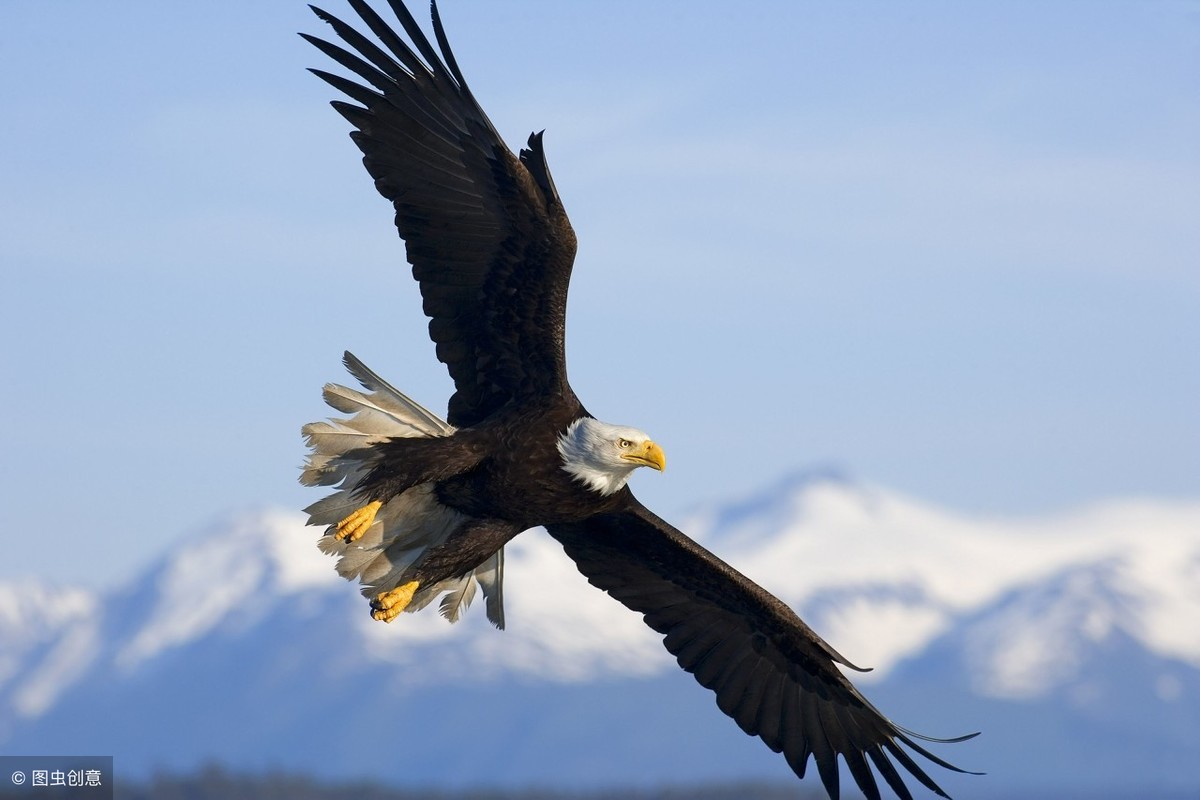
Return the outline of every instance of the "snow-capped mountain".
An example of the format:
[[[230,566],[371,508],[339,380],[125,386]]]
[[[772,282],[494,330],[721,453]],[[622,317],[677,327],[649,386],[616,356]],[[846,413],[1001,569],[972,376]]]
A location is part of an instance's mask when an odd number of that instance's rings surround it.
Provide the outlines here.
[[[510,544],[506,567],[507,631],[494,630],[477,607],[452,626],[432,608],[385,625],[372,621],[357,590],[337,577],[298,513],[263,512],[228,518],[201,532],[128,586],[100,594],[52,589],[32,581],[0,586],[0,753],[113,753],[119,771],[136,776],[158,768],[185,770],[214,759],[243,769],[278,768],[334,777],[375,777],[425,785],[613,785],[747,778],[793,780],[784,762],[721,715],[708,693],[683,674],[638,617],[586,584],[554,541],[536,530]],[[901,724],[935,736],[985,731],[971,743],[934,748],[956,764],[990,773],[985,777],[937,775],[951,794],[984,797],[1020,791],[1200,791],[1200,504],[1128,501],[1047,517],[1007,519],[954,514],[882,489],[811,475],[797,476],[744,501],[702,510],[681,527],[793,606],[845,656],[876,671],[854,678],[874,702]]]

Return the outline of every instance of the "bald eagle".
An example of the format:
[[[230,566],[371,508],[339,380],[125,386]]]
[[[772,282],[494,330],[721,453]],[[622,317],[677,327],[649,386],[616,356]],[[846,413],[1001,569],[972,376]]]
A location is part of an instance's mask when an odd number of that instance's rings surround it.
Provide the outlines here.
[[[939,796],[945,794],[901,745],[945,768],[960,771],[916,742],[929,739],[897,726],[872,706],[834,665],[856,668],[806,625],[790,608],[641,505],[626,485],[637,468],[664,469],[663,449],[641,430],[599,421],[589,414],[568,383],[564,352],[565,307],[577,241],[548,168],[539,132],[514,156],[469,90],[432,4],[436,51],[400,0],[389,0],[408,43],[362,0],[348,0],[378,43],[326,12],[313,8],[349,49],[312,36],[303,37],[359,79],[311,70],[355,102],[332,105],[355,129],[350,133],[379,192],[392,203],[440,361],[446,364],[455,386],[445,420],[416,404],[347,352],[344,363],[365,391],[330,384],[324,389],[327,404],[349,416],[304,426],[311,453],[301,481],[339,489],[308,508],[311,524],[328,526],[319,546],[336,557],[339,574],[361,583],[375,619],[388,622],[440,598],[441,613],[454,622],[481,589],[491,623],[503,628],[503,545],[525,529],[543,525],[590,582],[642,616],[682,667],[716,695],[716,702],[746,733],[758,736],[803,778],[810,755],[831,798],[839,793],[839,756],[868,798],[881,796],[869,761],[899,797],[911,797],[893,760]]]

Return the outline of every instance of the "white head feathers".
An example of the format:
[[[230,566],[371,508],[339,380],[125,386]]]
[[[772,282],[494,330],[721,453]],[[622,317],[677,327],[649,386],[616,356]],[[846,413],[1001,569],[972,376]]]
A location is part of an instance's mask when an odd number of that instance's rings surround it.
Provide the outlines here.
[[[623,488],[634,470],[641,465],[661,470],[666,466],[663,450],[639,429],[608,424],[590,417],[582,417],[571,424],[558,440],[557,448],[564,462],[563,469],[590,488],[604,495],[609,495]]]

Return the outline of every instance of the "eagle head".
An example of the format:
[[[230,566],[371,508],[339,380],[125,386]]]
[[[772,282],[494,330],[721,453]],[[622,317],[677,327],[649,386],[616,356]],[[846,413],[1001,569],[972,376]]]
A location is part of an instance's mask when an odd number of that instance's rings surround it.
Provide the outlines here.
[[[557,448],[563,460],[563,469],[591,489],[603,495],[609,495],[623,488],[633,471],[638,467],[647,466],[662,471],[665,467],[665,456],[661,447],[650,439],[647,434],[637,429],[609,424],[590,417],[583,417],[574,421],[559,438]]]

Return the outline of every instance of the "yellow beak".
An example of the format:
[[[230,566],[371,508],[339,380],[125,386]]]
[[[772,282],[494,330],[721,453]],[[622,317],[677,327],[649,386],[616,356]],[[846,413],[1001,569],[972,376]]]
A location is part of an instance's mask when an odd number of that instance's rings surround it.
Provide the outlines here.
[[[640,466],[648,466],[660,471],[665,470],[665,454],[662,448],[654,442],[649,440],[636,449],[621,455],[622,458],[631,461]]]

